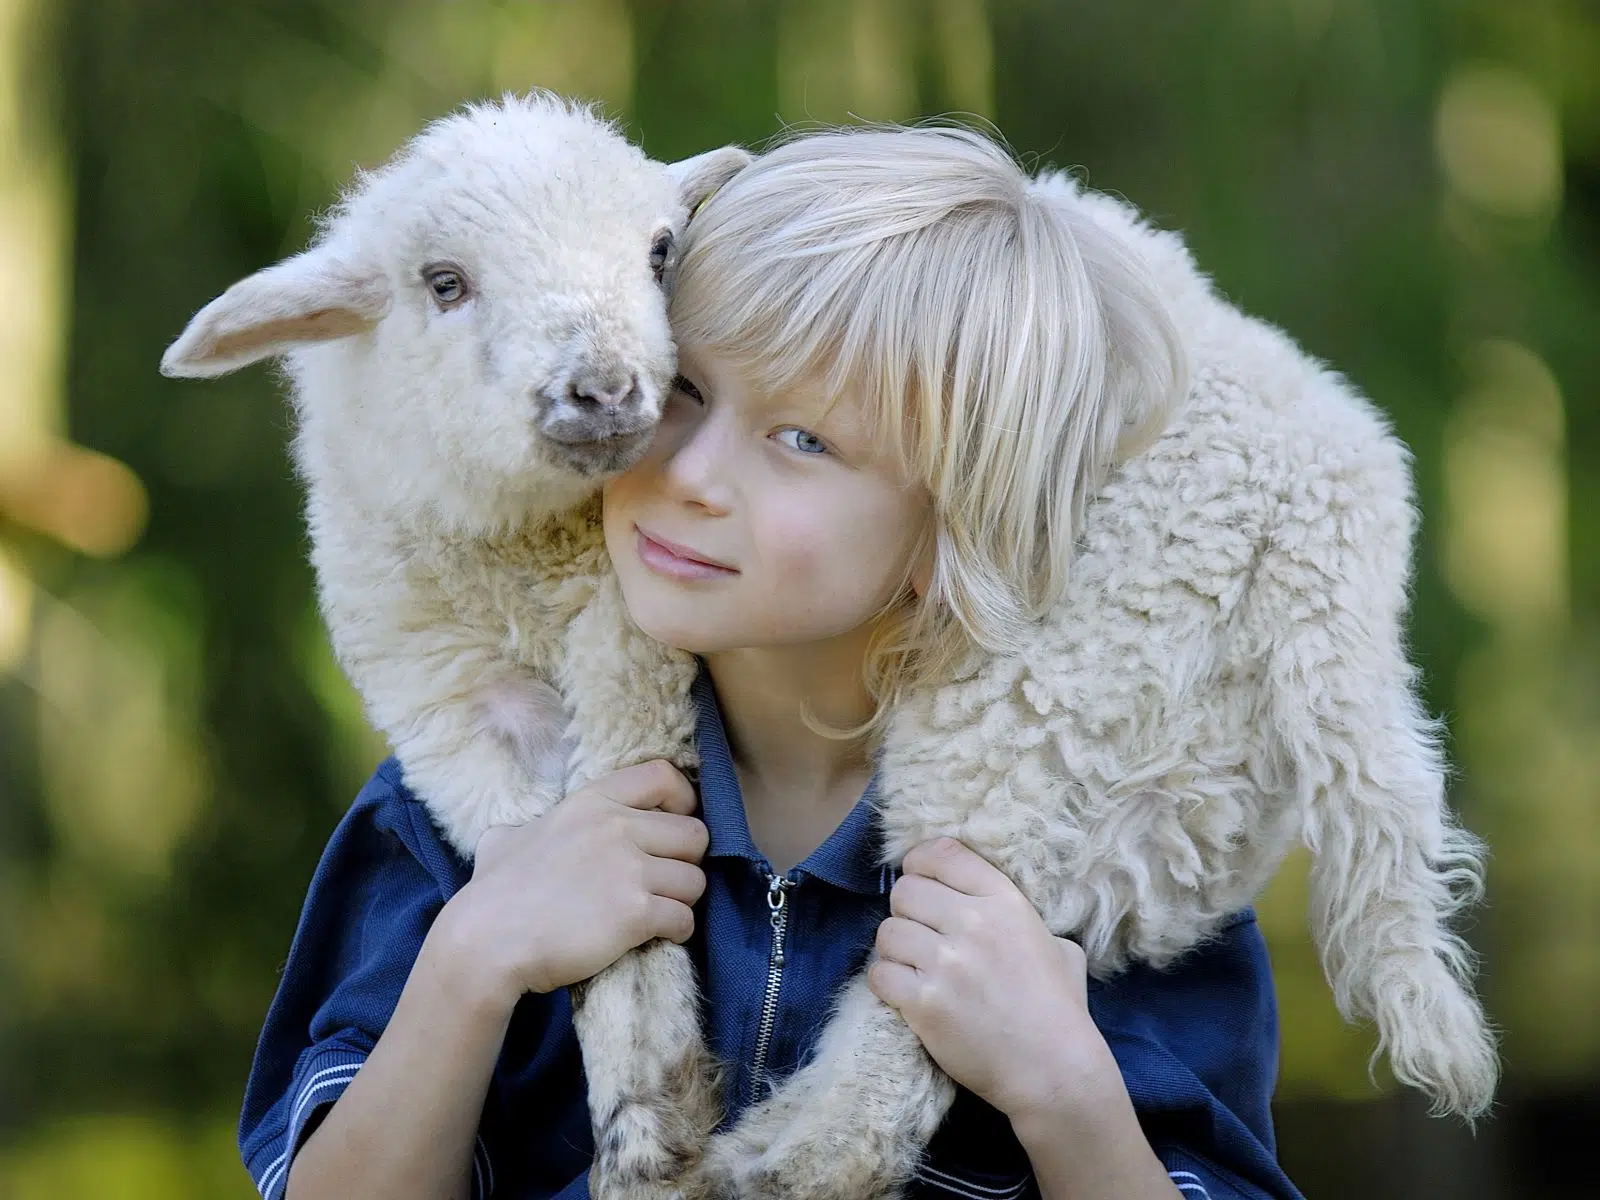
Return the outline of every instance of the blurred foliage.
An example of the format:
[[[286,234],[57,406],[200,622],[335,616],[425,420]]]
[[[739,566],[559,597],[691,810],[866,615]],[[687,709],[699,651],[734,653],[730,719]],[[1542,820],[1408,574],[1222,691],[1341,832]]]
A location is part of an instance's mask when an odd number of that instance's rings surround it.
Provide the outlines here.
[[[1072,166],[1182,231],[1227,295],[1289,331],[1375,397],[1413,448],[1423,517],[1412,639],[1433,707],[1450,721],[1458,806],[1494,848],[1489,907],[1473,931],[1509,1068],[1502,1112],[1471,1141],[1368,1079],[1369,1037],[1335,1015],[1303,928],[1303,862],[1293,861],[1262,903],[1283,1005],[1282,1153],[1308,1195],[1531,1196],[1559,1187],[1561,1112],[1595,1112],[1600,1088],[1600,357],[1600,26],[1585,0],[1125,0],[1117,5],[1057,0],[501,0],[0,0],[0,274],[9,286],[0,410],[0,963],[0,1196],[247,1196],[229,1138],[251,1051],[316,858],[339,813],[381,752],[328,652],[314,610],[281,396],[268,371],[180,386],[156,375],[158,354],[193,310],[236,278],[300,247],[344,179],[465,98],[540,85],[601,100],[659,158],[735,140],[756,144],[790,123],[969,112],[991,119],[1026,159]]]

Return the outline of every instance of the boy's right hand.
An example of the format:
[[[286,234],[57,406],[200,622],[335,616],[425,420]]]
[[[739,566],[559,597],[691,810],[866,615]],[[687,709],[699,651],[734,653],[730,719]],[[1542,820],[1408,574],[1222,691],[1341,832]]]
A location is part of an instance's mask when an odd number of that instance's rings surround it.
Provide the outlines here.
[[[706,827],[693,816],[697,799],[688,779],[662,759],[610,773],[571,794],[547,814],[525,825],[489,828],[478,844],[472,878],[446,905],[436,923],[460,959],[465,979],[473,981],[484,999],[510,1007],[526,992],[546,992],[590,978],[633,948],[657,937],[683,943],[694,930],[692,908],[706,887],[699,863],[709,843]]]

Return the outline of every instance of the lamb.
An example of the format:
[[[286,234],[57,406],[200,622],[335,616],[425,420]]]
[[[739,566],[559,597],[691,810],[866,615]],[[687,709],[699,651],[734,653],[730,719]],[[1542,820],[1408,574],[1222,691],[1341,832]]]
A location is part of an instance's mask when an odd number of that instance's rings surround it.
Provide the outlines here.
[[[605,608],[605,555],[597,520],[598,485],[644,453],[676,370],[665,306],[681,235],[694,207],[750,159],[732,146],[667,166],[651,161],[590,110],[542,93],[471,106],[428,127],[381,169],[359,175],[309,249],[238,282],[198,312],[161,361],[168,376],[216,376],[268,357],[284,358],[297,418],[295,461],[304,480],[319,599],[337,656],[454,847],[468,858],[490,824],[527,822],[595,774],[657,756],[692,765],[688,709],[669,719],[642,708],[625,738],[584,742],[571,777],[560,681],[568,667],[567,632],[586,605],[616,622],[605,643],[618,656],[632,645],[621,608]],[[721,1114],[693,1005],[693,970],[683,948],[661,941],[628,956],[584,988],[577,1018],[601,1146],[623,1145],[634,1157],[598,1169],[596,1195],[619,1194],[606,1180],[682,1175]],[[692,676],[677,672],[639,682],[638,691],[683,700]]]
[[[1259,893],[1295,841],[1312,848],[1312,928],[1339,1007],[1347,1018],[1373,1018],[1396,1077],[1431,1094],[1437,1110],[1475,1116],[1490,1104],[1498,1070],[1493,1038],[1471,989],[1472,955],[1448,921],[1481,893],[1482,846],[1448,814],[1437,730],[1420,706],[1401,638],[1415,519],[1407,454],[1370,403],[1277,330],[1244,315],[1216,294],[1176,235],[1149,229],[1131,207],[1054,175],[1032,185],[1077,224],[1106,231],[1148,266],[1154,292],[1179,329],[1192,372],[1188,392],[1155,442],[1115,469],[1086,510],[1067,593],[1017,654],[976,654],[950,679],[904,696],[893,713],[880,764],[884,863],[897,864],[912,845],[941,835],[960,839],[1008,873],[1057,933],[1079,940],[1100,979],[1135,959],[1161,966],[1195,945]],[[859,1200],[897,1196],[954,1094],[904,1022],[856,978],[844,992],[811,1060],[710,1142],[690,1191],[728,1198]],[[676,681],[674,652],[640,639],[623,661],[594,654],[577,686],[641,700],[687,724],[683,697],[639,690],[645,677]],[[580,705],[579,725],[618,723],[593,703]]]

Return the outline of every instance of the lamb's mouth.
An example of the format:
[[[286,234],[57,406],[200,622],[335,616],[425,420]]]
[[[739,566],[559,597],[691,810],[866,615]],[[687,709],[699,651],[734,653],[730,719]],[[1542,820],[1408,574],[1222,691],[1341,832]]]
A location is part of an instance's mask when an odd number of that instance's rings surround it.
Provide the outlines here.
[[[647,450],[655,430],[653,425],[638,430],[570,440],[548,431],[544,436],[547,455],[557,463],[584,477],[595,477],[620,473],[635,464]]]

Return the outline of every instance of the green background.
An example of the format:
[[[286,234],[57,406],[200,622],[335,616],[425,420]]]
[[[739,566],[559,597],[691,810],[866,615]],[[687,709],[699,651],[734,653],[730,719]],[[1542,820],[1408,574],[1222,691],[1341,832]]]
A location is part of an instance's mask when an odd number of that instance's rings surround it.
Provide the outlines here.
[[[731,140],[756,145],[789,123],[969,112],[991,119],[1026,160],[1074,167],[1184,234],[1223,292],[1335,365],[1384,408],[1413,450],[1424,516],[1411,636],[1432,707],[1450,723],[1454,802],[1492,847],[1488,903],[1471,930],[1507,1063],[1501,1104],[1474,1136],[1367,1071],[1370,1037],[1338,1022],[1303,931],[1303,863],[1293,860],[1260,906],[1273,949],[1284,1022],[1279,1124],[1283,1161],[1309,1197],[1528,1197],[1582,1193],[1594,1178],[1584,1148],[1600,1120],[1600,172],[1600,18],[1582,0],[1130,0],[1101,4],[1016,0],[816,0],[810,3],[510,0],[0,0],[0,363],[0,668],[0,1197],[243,1197],[252,1193],[231,1141],[248,1060],[317,854],[380,751],[329,656],[314,610],[281,393],[261,368],[206,385],[162,380],[155,363],[191,312],[234,279],[299,248],[344,179],[462,100],[541,84],[602,101],[656,157],[673,158]]]

